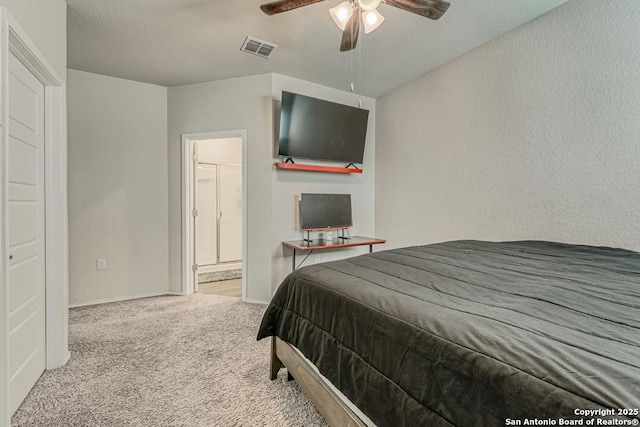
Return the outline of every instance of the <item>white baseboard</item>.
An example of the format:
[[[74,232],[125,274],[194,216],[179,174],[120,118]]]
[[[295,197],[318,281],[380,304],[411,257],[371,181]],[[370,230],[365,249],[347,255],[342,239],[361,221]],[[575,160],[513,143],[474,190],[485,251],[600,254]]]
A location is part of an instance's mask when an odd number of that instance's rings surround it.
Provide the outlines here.
[[[270,303],[268,301],[258,300],[248,298],[244,298],[246,299],[243,299],[243,302],[266,305]]]
[[[71,356],[71,352],[67,350],[63,358],[62,363],[61,363],[58,365],[51,367],[47,365],[45,369],[48,370],[54,370],[59,368],[65,365],[69,361]]]
[[[88,301],[79,303],[70,304],[68,308],[75,308],[94,305],[104,304],[122,301],[144,298],[168,295],[175,296],[184,296],[183,292],[175,291],[167,291],[163,292],[156,292],[144,294],[133,296],[126,296],[120,297],[108,298],[97,300]],[[258,300],[247,298],[242,301],[249,303],[267,305],[269,301]]]
[[[183,296],[187,295],[180,291],[169,291],[165,293],[167,294],[165,295],[179,296]]]
[[[176,295],[167,291],[162,292],[155,292],[143,294],[132,296],[126,296],[118,297],[87,301],[79,303],[70,304],[68,308],[74,308],[109,303],[122,301],[136,299],[151,297],[167,295]],[[178,295],[182,295],[180,292]]]

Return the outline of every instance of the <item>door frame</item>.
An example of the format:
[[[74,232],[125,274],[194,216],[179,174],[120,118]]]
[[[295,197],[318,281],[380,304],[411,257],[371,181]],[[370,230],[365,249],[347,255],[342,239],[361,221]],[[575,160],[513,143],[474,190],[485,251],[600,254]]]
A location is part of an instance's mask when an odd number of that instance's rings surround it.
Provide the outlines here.
[[[67,172],[66,97],[66,86],[64,81],[5,7],[0,7],[0,225],[2,229],[0,235],[0,321],[0,407],[0,425],[10,425],[10,410],[9,337],[8,268],[8,173],[7,169],[8,149],[8,63],[10,51],[45,85],[45,285],[45,305],[46,369],[53,369],[65,364],[70,356],[68,349],[68,257]]]
[[[232,130],[230,131],[217,131],[198,133],[182,134],[181,139],[182,167],[182,282],[181,295],[188,295],[194,292],[196,276],[191,268],[195,264],[194,241],[192,234],[195,224],[195,220],[191,213],[195,207],[195,200],[194,196],[195,186],[193,181],[194,171],[193,167],[194,141],[200,140],[217,139],[240,137],[242,141],[242,250],[242,277],[241,282],[242,300],[246,302],[247,288],[247,275],[248,267],[247,250],[248,246],[247,225],[247,170],[247,130]]]

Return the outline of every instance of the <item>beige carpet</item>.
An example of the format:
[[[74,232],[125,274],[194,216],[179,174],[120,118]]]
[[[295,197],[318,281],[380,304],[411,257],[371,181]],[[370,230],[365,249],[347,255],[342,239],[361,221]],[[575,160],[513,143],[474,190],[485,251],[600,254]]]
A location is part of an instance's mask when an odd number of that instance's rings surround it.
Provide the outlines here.
[[[12,419],[12,426],[277,426],[324,426],[324,421],[295,383],[286,381],[286,373],[283,369],[275,382],[268,379],[269,340],[255,341],[258,325],[265,306],[243,303],[239,299],[198,294],[186,297],[176,296],[159,297],[72,309],[70,313],[70,349],[73,355],[67,365],[56,370],[45,372]]]

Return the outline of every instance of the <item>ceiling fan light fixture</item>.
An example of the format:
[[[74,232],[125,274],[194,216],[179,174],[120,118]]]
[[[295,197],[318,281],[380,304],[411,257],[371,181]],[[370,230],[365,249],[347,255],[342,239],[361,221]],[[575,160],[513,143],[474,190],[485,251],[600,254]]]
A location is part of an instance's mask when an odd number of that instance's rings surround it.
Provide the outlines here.
[[[353,50],[357,45],[358,35],[361,29],[360,19],[361,15],[366,34],[376,30],[386,19],[377,11],[377,7],[383,2],[387,5],[405,11],[413,13],[432,20],[439,20],[449,8],[451,4],[445,0],[343,0],[338,6],[329,9],[332,19],[342,32],[340,51],[345,52]],[[268,15],[274,15],[318,3],[325,0],[270,0],[269,2],[261,5],[261,10]]]
[[[362,16],[365,32],[367,34],[373,31],[379,27],[383,23],[385,19],[375,8],[374,10],[368,11],[363,12]]]
[[[360,7],[363,11],[372,11],[376,9],[379,5],[381,2],[381,0],[358,0],[358,3]]]
[[[348,1],[344,1],[344,2],[335,7],[330,9],[330,14],[333,20],[338,27],[339,27],[343,32],[353,13],[353,9],[352,4]]]

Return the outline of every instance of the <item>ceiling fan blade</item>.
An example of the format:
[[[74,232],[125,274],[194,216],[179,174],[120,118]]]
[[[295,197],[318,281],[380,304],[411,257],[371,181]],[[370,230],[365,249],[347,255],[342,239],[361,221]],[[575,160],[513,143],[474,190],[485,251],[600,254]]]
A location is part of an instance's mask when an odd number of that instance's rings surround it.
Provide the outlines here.
[[[325,0],[279,0],[275,1],[261,5],[260,7],[263,12],[268,15],[272,15],[284,12],[305,6],[320,2]]]
[[[419,15],[434,20],[438,20],[448,9],[451,3],[441,0],[382,0],[387,4]]]
[[[357,44],[359,32],[360,25],[360,21],[362,12],[360,8],[355,8],[355,9],[343,32],[341,44],[340,49],[341,52],[349,51],[355,48]]]

